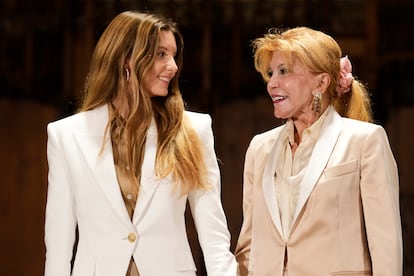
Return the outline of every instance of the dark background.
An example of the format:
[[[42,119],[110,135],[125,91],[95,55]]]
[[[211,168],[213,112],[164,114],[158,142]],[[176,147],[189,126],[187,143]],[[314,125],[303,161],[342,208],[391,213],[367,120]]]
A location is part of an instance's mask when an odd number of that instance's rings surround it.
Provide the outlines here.
[[[46,144],[46,123],[73,113],[79,98],[93,48],[102,31],[113,17],[120,12],[129,9],[148,10],[172,17],[178,23],[185,40],[183,73],[180,80],[183,94],[190,110],[211,113],[216,141],[216,149],[222,172],[222,199],[232,237],[232,251],[235,245],[242,221],[242,173],[245,149],[253,135],[281,124],[273,116],[273,109],[260,76],[253,68],[250,41],[264,34],[270,27],[290,27],[304,25],[325,31],[334,37],[351,60],[355,76],[367,83],[371,92],[376,122],[386,128],[400,170],[400,192],[404,245],[404,275],[414,275],[414,214],[414,189],[411,174],[414,151],[414,37],[414,0],[249,0],[156,0],[152,1],[112,0],[2,0],[0,5],[0,171],[2,176],[0,198],[0,275],[42,275],[44,262],[43,226],[47,183]],[[189,234],[200,275],[205,275],[201,253],[197,244],[196,235],[188,215]]]

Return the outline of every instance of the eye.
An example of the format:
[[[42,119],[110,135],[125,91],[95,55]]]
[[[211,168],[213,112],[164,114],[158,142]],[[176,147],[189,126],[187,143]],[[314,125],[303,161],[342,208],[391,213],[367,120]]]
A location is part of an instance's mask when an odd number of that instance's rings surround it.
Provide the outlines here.
[[[280,75],[284,75],[288,73],[288,72],[287,68],[283,67],[282,67],[280,68],[279,69],[279,73]]]
[[[166,55],[168,54],[164,51],[158,51],[157,54],[157,56],[162,57],[168,56]]]
[[[267,77],[270,78],[273,76],[273,70],[269,69],[266,74]]]

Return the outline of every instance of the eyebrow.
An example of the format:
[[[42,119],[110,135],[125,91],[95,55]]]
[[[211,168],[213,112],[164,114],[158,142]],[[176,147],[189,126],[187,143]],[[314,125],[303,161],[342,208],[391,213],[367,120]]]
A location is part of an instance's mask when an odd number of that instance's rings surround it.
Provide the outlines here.
[[[282,63],[275,65],[274,63],[272,66],[272,62],[271,64],[270,62],[268,67],[270,68],[274,67],[279,68],[288,66],[284,63]]]

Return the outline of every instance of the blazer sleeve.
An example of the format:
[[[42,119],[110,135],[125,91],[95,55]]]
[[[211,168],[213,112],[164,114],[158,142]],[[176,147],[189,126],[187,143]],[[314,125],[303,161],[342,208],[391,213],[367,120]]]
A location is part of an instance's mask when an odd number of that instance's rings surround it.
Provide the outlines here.
[[[209,182],[212,188],[208,190],[198,190],[192,191],[189,195],[189,202],[198,236],[203,253],[207,272],[208,275],[227,276],[236,275],[237,271],[237,263],[234,256],[230,250],[230,236],[224,211],[222,206],[220,194],[220,173],[214,147],[214,139],[211,124],[211,117],[206,114],[196,114],[196,122],[193,121],[193,125],[197,131],[203,147],[203,151],[208,173]]]
[[[372,263],[373,275],[402,275],[402,237],[401,222],[399,204],[399,184],[397,166],[392,153],[385,130],[379,125],[367,138],[364,144],[361,161],[361,194],[368,242]]]
[[[243,276],[248,275],[248,271],[250,259],[251,243],[252,230],[253,210],[253,205],[254,189],[253,182],[254,160],[254,156],[255,152],[253,148],[256,140],[257,136],[252,139],[246,152],[245,157],[243,177],[243,222],[236,246],[235,253],[237,261],[239,265],[239,275]]]
[[[45,243],[46,247],[45,276],[53,276],[57,275],[64,276],[69,276],[71,272],[71,262],[76,235],[76,221],[74,213],[73,202],[69,185],[61,140],[53,123],[48,125],[47,131],[48,135],[47,148],[48,174],[48,179],[47,200],[45,214]]]

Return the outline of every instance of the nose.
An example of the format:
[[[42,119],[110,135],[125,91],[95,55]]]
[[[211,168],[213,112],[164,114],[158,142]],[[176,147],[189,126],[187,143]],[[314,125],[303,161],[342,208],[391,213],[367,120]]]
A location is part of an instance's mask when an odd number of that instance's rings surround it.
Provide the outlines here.
[[[167,70],[175,73],[176,72],[178,71],[178,67],[174,58],[172,56],[167,63]]]
[[[279,82],[276,76],[274,75],[272,76],[271,76],[267,83],[267,87],[268,91],[270,91],[274,88],[280,87],[279,86]]]

